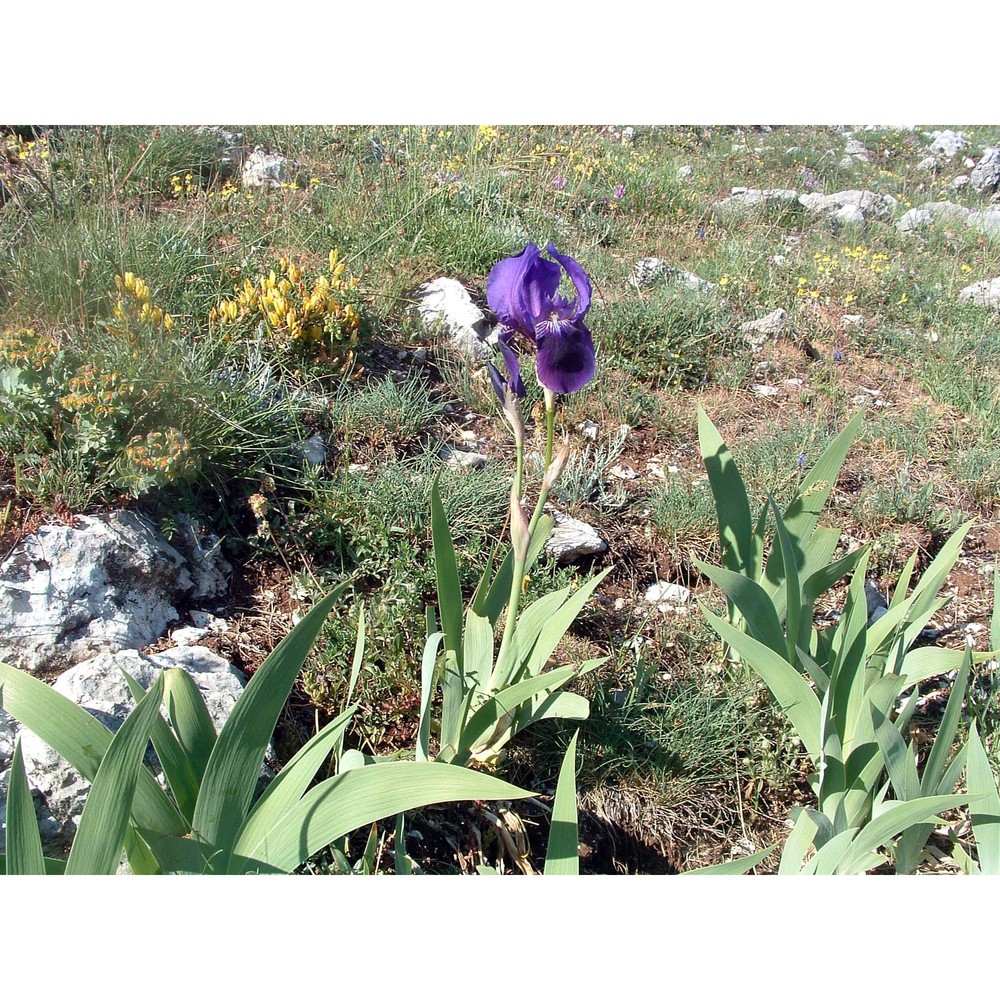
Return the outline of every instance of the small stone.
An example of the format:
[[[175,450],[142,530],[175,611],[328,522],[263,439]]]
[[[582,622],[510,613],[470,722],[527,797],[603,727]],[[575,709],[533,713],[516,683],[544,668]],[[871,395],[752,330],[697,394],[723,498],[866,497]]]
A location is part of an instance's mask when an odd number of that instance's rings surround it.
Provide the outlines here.
[[[864,317],[859,314],[846,314],[841,317],[841,322],[843,326],[847,327],[864,325],[865,321]]]
[[[992,147],[986,149],[978,164],[972,169],[970,180],[971,185],[978,193],[990,193],[1000,187],[1000,148]]]
[[[693,166],[689,164],[685,164],[678,168],[675,176],[678,181],[684,180],[693,174]]]
[[[632,480],[636,478],[637,474],[636,470],[629,465],[622,463],[611,467],[608,472],[616,478],[623,480]]]
[[[545,544],[545,553],[561,564],[567,564],[584,557],[599,554],[607,550],[607,544],[592,526],[558,511],[548,510],[553,519],[554,524],[553,529]]]
[[[994,210],[987,210],[989,211],[970,212],[966,220],[968,227],[987,234],[994,237],[1000,236],[1000,211]]]
[[[752,391],[757,395],[764,397],[770,397],[777,396],[779,392],[778,388],[776,387],[763,384],[759,384],[752,387]]]
[[[933,140],[930,145],[931,151],[950,159],[969,145],[962,133],[950,130],[936,130],[930,134]]]
[[[248,188],[276,188],[293,181],[298,168],[294,162],[284,156],[269,151],[258,145],[247,157],[242,170],[242,185]]]
[[[207,633],[218,634],[228,632],[230,628],[229,623],[224,619],[208,612],[196,609],[189,612],[191,620],[195,627],[205,629]]]
[[[659,580],[647,589],[645,596],[645,600],[650,603],[685,604],[691,600],[691,590],[679,584]]]
[[[318,432],[299,445],[300,452],[307,463],[313,466],[320,466],[325,463],[327,455],[327,450],[322,437]]]
[[[859,207],[855,205],[844,205],[832,213],[832,218],[844,224],[859,225],[865,223],[865,216]]]
[[[598,424],[593,421],[588,419],[577,425],[577,429],[584,438],[591,441],[596,441],[599,429]]]
[[[476,469],[484,467],[487,463],[487,456],[476,452],[455,448],[445,445],[440,450],[440,456],[445,463],[453,468]]]
[[[941,164],[937,157],[929,156],[923,159],[917,164],[916,168],[918,171],[935,173],[941,168]]]
[[[169,633],[169,638],[178,646],[190,646],[198,644],[208,633],[209,629],[190,626],[186,626],[174,630]]]

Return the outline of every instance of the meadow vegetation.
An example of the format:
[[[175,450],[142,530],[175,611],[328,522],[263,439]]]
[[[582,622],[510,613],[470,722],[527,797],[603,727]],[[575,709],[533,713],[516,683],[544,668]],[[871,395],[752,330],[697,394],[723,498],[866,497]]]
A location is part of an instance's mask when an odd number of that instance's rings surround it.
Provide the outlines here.
[[[135,506],[167,531],[180,513],[220,534],[235,571],[224,652],[252,674],[293,623],[336,587],[340,598],[316,635],[281,719],[289,757],[317,736],[360,774],[376,759],[472,763],[498,781],[550,795],[575,761],[583,871],[678,871],[745,858],[790,839],[781,870],[969,870],[986,860],[967,823],[1000,765],[1000,690],[989,653],[1000,645],[994,586],[1000,541],[1000,311],[958,300],[961,287],[1000,275],[1000,237],[945,223],[908,235],[888,221],[840,225],[793,202],[734,215],[713,208],[736,187],[806,191],[873,190],[909,207],[942,199],[986,209],[990,198],[918,169],[931,129],[858,129],[870,156],[843,166],[844,134],[835,128],[393,126],[226,127],[296,162],[289,181],[250,189],[220,160],[217,139],[191,128],[123,126],[8,132],[0,157],[0,556],[46,518]],[[582,604],[544,662],[525,662],[471,694],[464,717],[448,678],[486,629],[504,630],[504,603],[485,599],[492,579],[511,589],[497,544],[508,535],[517,448],[487,371],[414,316],[417,287],[441,275],[459,280],[486,310],[487,278],[498,261],[550,241],[589,274],[596,374],[555,409],[555,434],[571,451],[550,498],[555,507],[598,528],[608,552],[569,567],[535,556],[523,561],[522,608],[553,597]],[[507,800],[490,813],[420,811],[406,815],[425,852],[392,819],[347,838],[309,858],[282,854],[283,871],[542,869],[550,816],[538,799]],[[547,464],[546,398],[523,352],[524,475],[529,517]],[[563,708],[527,721],[503,701],[505,687],[536,683],[547,672],[565,684]],[[942,650],[908,695],[891,682],[911,644]],[[806,684],[824,726],[822,740],[775,688]],[[890,597],[893,629],[865,629],[865,581]],[[441,460],[441,446],[470,443],[489,458],[485,470],[458,469]],[[754,342],[739,328],[779,308],[788,314],[783,331]],[[1000,144],[1000,127],[969,127],[969,156]],[[815,471],[850,425],[850,446],[818,488]],[[690,588],[691,602],[645,600],[657,580]],[[888,795],[906,815],[865,840]],[[670,266],[647,283],[634,280],[636,262],[655,256]],[[747,531],[731,504],[736,481],[747,497]],[[494,733],[469,707],[498,704]],[[801,512],[825,488],[818,529]],[[804,598],[808,572],[838,565]],[[852,740],[883,755],[850,759]],[[757,871],[778,870],[778,854],[757,858]],[[758,543],[748,530],[765,509]],[[399,815],[424,803],[399,798]]]

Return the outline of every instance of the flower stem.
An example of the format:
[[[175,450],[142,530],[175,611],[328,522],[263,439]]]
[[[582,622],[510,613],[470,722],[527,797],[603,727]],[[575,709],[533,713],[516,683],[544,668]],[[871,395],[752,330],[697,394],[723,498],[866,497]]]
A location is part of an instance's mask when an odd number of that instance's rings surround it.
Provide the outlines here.
[[[555,411],[556,394],[546,388],[545,393],[546,423],[546,436],[545,459],[543,473],[543,484],[529,526],[529,534],[533,533],[541,516],[544,506],[548,498],[550,488],[545,485],[546,475],[552,462],[554,441]]]

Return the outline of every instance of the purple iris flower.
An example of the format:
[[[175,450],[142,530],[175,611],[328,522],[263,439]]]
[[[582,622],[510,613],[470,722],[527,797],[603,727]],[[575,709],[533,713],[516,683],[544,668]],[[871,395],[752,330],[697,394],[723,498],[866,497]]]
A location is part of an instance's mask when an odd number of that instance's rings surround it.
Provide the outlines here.
[[[498,341],[508,375],[510,390],[520,397],[524,392],[516,356],[510,345],[515,333],[519,333],[537,348],[537,377],[543,386],[555,393],[568,393],[582,388],[594,375],[596,367],[595,350],[591,334],[583,322],[591,302],[591,284],[585,271],[573,258],[559,254],[550,241],[545,251],[555,260],[545,260],[536,244],[529,243],[521,254],[500,261],[492,270],[487,281],[487,301],[501,323]],[[557,293],[563,270],[575,286],[576,296],[571,300]]]
[[[624,185],[619,184],[614,187],[613,195],[616,200],[620,200],[624,197],[625,191]]]

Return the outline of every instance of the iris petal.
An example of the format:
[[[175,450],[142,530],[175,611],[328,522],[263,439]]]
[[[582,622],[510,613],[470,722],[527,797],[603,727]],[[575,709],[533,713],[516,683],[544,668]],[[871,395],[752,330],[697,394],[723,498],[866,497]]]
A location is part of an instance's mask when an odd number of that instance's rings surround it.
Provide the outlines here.
[[[580,389],[592,379],[596,370],[595,350],[590,330],[578,323],[539,338],[537,358],[537,377],[542,385],[556,393],[568,393]]]
[[[520,320],[523,284],[527,278],[532,262],[540,256],[539,248],[534,243],[529,243],[521,254],[501,260],[492,269],[487,280],[487,301],[492,310],[504,325],[520,327]]]
[[[577,297],[572,319],[582,319],[589,309],[592,292],[590,280],[582,267],[574,258],[559,254],[550,241],[546,248],[549,255],[559,262],[566,271],[576,288]]]
[[[525,394],[525,389],[520,376],[519,365],[515,352],[509,345],[509,341],[514,331],[510,331],[506,339],[502,334],[498,339],[498,343],[508,375],[508,383],[511,390],[517,398],[523,398]]]
[[[582,321],[591,304],[592,288],[586,272],[574,258],[559,254],[550,241],[545,249],[552,260],[543,257],[537,244],[529,243],[521,253],[496,263],[487,280],[487,298],[489,305],[500,321],[499,347],[508,376],[508,385],[511,392],[520,397],[525,396],[517,358],[511,347],[511,341],[517,332],[537,347],[537,372],[540,383],[555,392],[564,393],[579,389],[593,377],[595,370],[595,353],[591,334]],[[558,293],[564,270],[574,285],[576,296],[571,300]],[[495,369],[490,372],[496,387],[503,378]]]

